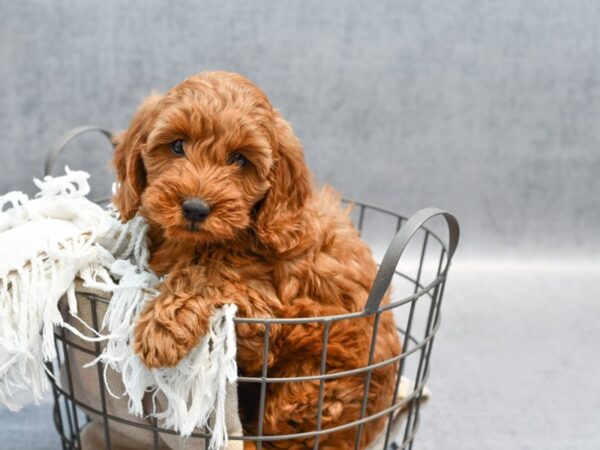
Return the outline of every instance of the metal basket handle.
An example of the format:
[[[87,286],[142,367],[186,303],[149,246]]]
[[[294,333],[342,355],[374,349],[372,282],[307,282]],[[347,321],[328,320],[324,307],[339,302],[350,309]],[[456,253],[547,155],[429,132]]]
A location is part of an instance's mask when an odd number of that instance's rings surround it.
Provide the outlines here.
[[[56,159],[68,143],[76,137],[87,132],[98,132],[104,135],[114,146],[113,139],[113,133],[103,128],[92,126],[82,126],[73,129],[64,134],[60,139],[53,147],[47,155],[44,165],[44,176],[51,174],[52,167]]]
[[[366,303],[365,310],[369,314],[374,313],[378,310],[381,302],[391,282],[398,263],[406,247],[416,231],[432,218],[439,215],[443,216],[449,229],[448,242],[441,242],[447,254],[447,261],[442,273],[446,272],[457,247],[460,233],[457,219],[452,214],[437,208],[426,208],[417,212],[409,219],[405,223],[393,239],[387,249],[373,283]]]

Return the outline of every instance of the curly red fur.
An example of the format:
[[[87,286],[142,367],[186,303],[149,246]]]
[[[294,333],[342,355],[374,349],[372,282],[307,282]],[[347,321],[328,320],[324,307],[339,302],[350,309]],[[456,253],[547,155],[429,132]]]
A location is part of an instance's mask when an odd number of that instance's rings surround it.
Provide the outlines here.
[[[175,366],[206,333],[213,309],[227,303],[236,303],[240,316],[264,318],[311,317],[362,311],[377,268],[369,248],[360,238],[338,196],[329,187],[317,192],[304,160],[302,147],[289,125],[271,105],[263,91],[236,73],[210,72],[190,77],[164,95],[154,94],[142,103],[128,130],[117,136],[114,162],[120,186],[114,200],[125,222],[139,211],[149,223],[151,266],[157,273],[166,275],[158,296],[144,312],[135,330],[135,349],[148,367]],[[317,375],[320,370],[323,324],[310,323],[299,325],[271,325],[268,361],[270,377]],[[314,431],[316,427],[319,381],[269,384],[267,391],[263,431],[266,435]],[[374,317],[332,322],[327,350],[327,374],[367,366]],[[365,373],[326,381],[322,417],[323,430],[359,419],[365,381]],[[257,324],[237,325],[238,363],[242,375],[260,376],[265,326]],[[388,364],[374,371],[368,393],[367,415],[373,414],[391,405],[397,364]],[[390,311],[381,315],[374,363],[399,355],[401,347]],[[208,218],[197,226],[190,226],[182,214],[181,202],[190,197],[201,198],[212,207]],[[256,433],[257,413],[255,386],[240,386],[241,406],[246,431]],[[354,449],[356,426],[320,437],[320,449]],[[264,444],[268,448],[312,449],[314,437],[285,442],[277,441]],[[360,445],[362,449],[383,428],[385,417],[366,423]],[[169,151],[170,142],[185,140],[185,157],[180,157]],[[242,167],[227,162],[233,151],[243,154],[250,163]]]

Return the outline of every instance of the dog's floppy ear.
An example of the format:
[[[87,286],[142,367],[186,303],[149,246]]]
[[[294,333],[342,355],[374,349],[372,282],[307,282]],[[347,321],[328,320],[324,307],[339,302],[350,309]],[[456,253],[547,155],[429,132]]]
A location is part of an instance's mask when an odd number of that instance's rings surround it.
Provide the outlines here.
[[[114,137],[115,151],[113,161],[119,185],[112,201],[119,211],[122,222],[129,221],[136,213],[140,205],[140,198],[146,184],[146,174],[141,155],[149,134],[152,122],[157,113],[156,106],[161,97],[158,93],[153,93],[144,100],[134,115],[129,128]]]
[[[256,235],[260,241],[277,252],[282,253],[296,246],[306,232],[306,226],[303,208],[307,199],[312,192],[312,177],[305,163],[302,146],[294,134],[290,125],[275,111],[275,134],[276,146],[273,157],[273,165],[268,176],[270,187],[258,211],[255,225]]]

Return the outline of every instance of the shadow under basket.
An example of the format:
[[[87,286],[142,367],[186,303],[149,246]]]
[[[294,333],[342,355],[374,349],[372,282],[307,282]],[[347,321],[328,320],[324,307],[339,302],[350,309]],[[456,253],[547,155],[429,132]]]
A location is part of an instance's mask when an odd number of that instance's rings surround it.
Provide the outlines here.
[[[356,201],[344,201],[353,204],[353,220],[362,237],[371,247],[376,260],[381,262],[363,311],[327,317],[264,319],[236,317],[236,324],[253,322],[264,326],[264,349],[269,349],[269,330],[274,325],[312,324],[322,328],[323,344],[320,360],[321,372],[311,376],[280,378],[270,377],[266,357],[269,351],[264,351],[261,377],[239,376],[238,381],[239,392],[251,384],[257,393],[255,413],[258,420],[258,431],[254,435],[230,436],[229,441],[242,447],[242,441],[254,442],[257,449],[261,449],[266,442],[291,440],[297,438],[311,438],[311,448],[318,449],[321,435],[349,429],[355,430],[355,448],[359,450],[365,423],[385,417],[386,423],[381,433],[367,448],[375,450],[412,449],[420,421],[420,410],[428,392],[426,385],[430,372],[430,361],[433,342],[440,324],[440,309],[449,267],[459,239],[459,226],[454,216],[442,210],[431,208],[421,210],[408,219],[394,212]],[[211,433],[194,433],[186,439],[184,447],[164,444],[177,436],[173,430],[162,428],[154,418],[137,418],[110,408],[110,395],[105,388],[102,364],[86,369],[94,372],[93,386],[87,383],[85,389],[77,389],[79,364],[93,360],[102,350],[103,344],[90,342],[84,345],[65,329],[57,329],[54,335],[59,357],[48,366],[54,399],[54,421],[64,449],[88,449],[82,443],[86,428],[95,423],[102,438],[99,449],[120,450],[139,447],[115,445],[119,435],[127,437],[142,432],[149,436],[149,441],[143,448],[163,449],[170,448],[209,448]],[[364,393],[368,392],[373,371],[390,363],[396,367],[394,396],[388,407],[368,415],[368,396],[363,394],[360,417],[351,422],[330,428],[322,427],[324,385],[328,380],[350,376],[364,377]],[[274,383],[291,383],[311,380],[319,386],[319,400],[315,430],[291,434],[269,435],[262,432],[267,385]],[[327,345],[331,325],[338,321],[365,320],[366,317],[374,320],[368,364],[363,367],[334,373],[326,371]],[[377,363],[373,362],[380,315],[388,311],[393,313],[402,346],[402,354]],[[89,311],[91,325],[97,330],[109,300],[91,293],[79,292],[79,307]],[[85,127],[71,131],[53,150],[46,163],[46,173],[50,172],[52,160],[72,138],[86,131],[100,131],[110,138],[110,132],[90,127]],[[443,218],[444,228],[426,228],[424,224],[435,217]],[[391,303],[382,304],[383,295],[391,287]],[[437,218],[432,225],[440,225]]]

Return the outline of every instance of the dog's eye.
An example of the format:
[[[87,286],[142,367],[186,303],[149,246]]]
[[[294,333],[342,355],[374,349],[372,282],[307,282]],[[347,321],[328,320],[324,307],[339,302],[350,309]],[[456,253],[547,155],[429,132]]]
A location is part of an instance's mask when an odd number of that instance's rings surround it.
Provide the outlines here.
[[[248,164],[248,161],[246,157],[239,153],[234,153],[229,157],[228,162],[230,164],[234,164],[238,166],[239,167],[243,167]]]
[[[174,154],[181,156],[185,154],[184,147],[185,141],[183,140],[176,140],[170,144],[171,150]]]

